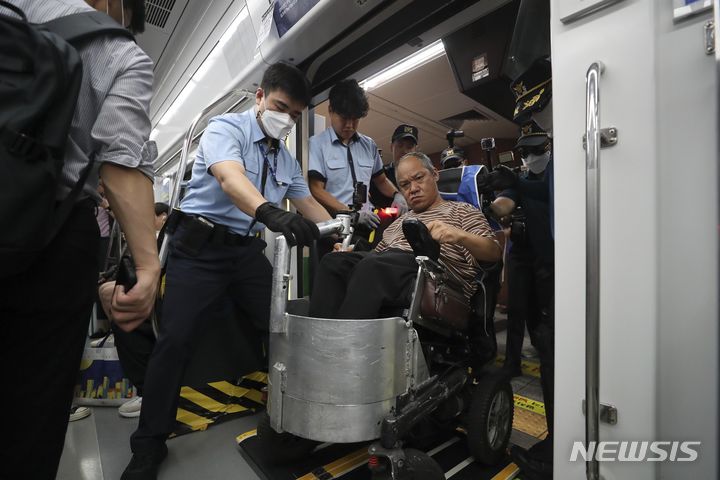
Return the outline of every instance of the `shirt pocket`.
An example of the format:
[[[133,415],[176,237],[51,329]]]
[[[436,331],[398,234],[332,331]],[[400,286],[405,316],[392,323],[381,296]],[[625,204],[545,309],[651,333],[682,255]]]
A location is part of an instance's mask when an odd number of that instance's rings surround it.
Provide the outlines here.
[[[331,194],[336,194],[338,189],[344,185],[347,177],[351,177],[345,151],[338,151],[326,156],[326,178],[327,176],[326,188]]]
[[[326,165],[328,169],[333,171],[333,173],[338,173],[338,170],[341,170],[348,166],[347,155],[345,151],[339,151],[327,156],[327,160]]]
[[[353,157],[357,169],[356,174],[359,181],[369,184],[372,177],[375,160],[373,156],[368,155],[368,153],[364,150],[357,153],[357,158]]]
[[[257,189],[259,191],[261,191],[261,174],[262,164],[264,160],[262,156],[258,157],[250,152],[244,152],[243,164],[245,169],[245,175]]]
[[[281,171],[276,173],[275,178],[269,171],[264,197],[272,203],[279,204],[283,199],[292,181],[292,178],[288,172]]]

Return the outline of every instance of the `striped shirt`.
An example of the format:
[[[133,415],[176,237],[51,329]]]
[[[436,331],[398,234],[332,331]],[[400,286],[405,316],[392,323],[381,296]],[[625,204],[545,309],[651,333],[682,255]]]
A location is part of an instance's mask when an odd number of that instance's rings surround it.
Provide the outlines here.
[[[411,211],[405,214],[392,223],[384,232],[381,242],[374,248],[378,252],[390,249],[398,249],[406,251],[412,251],[411,247],[405,238],[402,229],[402,221],[408,218],[415,218],[426,224],[431,221],[438,220],[467,232],[496,241],[494,234],[482,212],[467,203],[446,201],[435,207],[419,214]],[[448,269],[454,275],[461,281],[464,295],[469,300],[475,292],[476,286],[474,281],[478,271],[478,262],[466,248],[459,245],[446,243],[441,245],[440,259]]]
[[[99,166],[105,162],[138,169],[152,180],[154,175],[153,164],[158,152],[154,142],[148,141],[150,132],[149,106],[152,94],[153,62],[131,39],[115,36],[101,36],[83,44],[77,49],[83,64],[83,78],[65,152],[65,161],[57,197],[63,199],[75,184],[92,157],[96,158],[93,172],[89,175],[81,198],[92,197],[99,201],[100,197],[97,192]],[[31,23],[44,23],[59,17],[80,12],[94,10],[83,0],[8,0],[22,9]]]

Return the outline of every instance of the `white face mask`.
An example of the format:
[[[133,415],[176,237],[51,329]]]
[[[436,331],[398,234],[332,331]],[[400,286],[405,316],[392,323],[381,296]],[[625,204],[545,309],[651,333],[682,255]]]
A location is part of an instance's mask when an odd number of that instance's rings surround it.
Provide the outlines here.
[[[121,23],[123,27],[126,27],[124,15],[124,0],[121,0]],[[106,0],[106,14],[109,15],[109,0]]]
[[[286,113],[270,110],[266,108],[266,109],[258,114],[258,117],[264,129],[266,134],[272,138],[283,141],[287,136],[295,124],[295,121]]]
[[[543,172],[546,168],[550,160],[551,152],[547,151],[541,155],[533,154],[528,154],[527,157],[522,159],[523,163],[531,172],[535,174],[539,174]]]

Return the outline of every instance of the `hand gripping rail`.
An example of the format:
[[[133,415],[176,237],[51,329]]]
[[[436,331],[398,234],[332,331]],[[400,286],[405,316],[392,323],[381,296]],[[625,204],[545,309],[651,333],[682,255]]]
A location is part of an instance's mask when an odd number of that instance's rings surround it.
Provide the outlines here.
[[[291,249],[285,237],[281,235],[275,238],[270,319],[270,333],[285,333],[287,326],[285,314],[287,305],[289,282],[291,278],[290,269]],[[347,248],[351,239],[353,231],[351,218],[350,214],[338,214],[335,219],[317,224],[321,237],[326,237],[336,234],[343,238],[343,248]]]

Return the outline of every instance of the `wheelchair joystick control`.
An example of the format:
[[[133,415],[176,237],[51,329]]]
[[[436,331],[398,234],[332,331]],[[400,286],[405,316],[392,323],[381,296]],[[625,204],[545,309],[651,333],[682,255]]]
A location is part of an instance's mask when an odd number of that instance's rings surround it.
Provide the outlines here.
[[[425,256],[434,262],[438,261],[440,254],[440,244],[433,239],[426,225],[418,219],[410,218],[403,221],[402,226],[404,235],[416,256]]]

